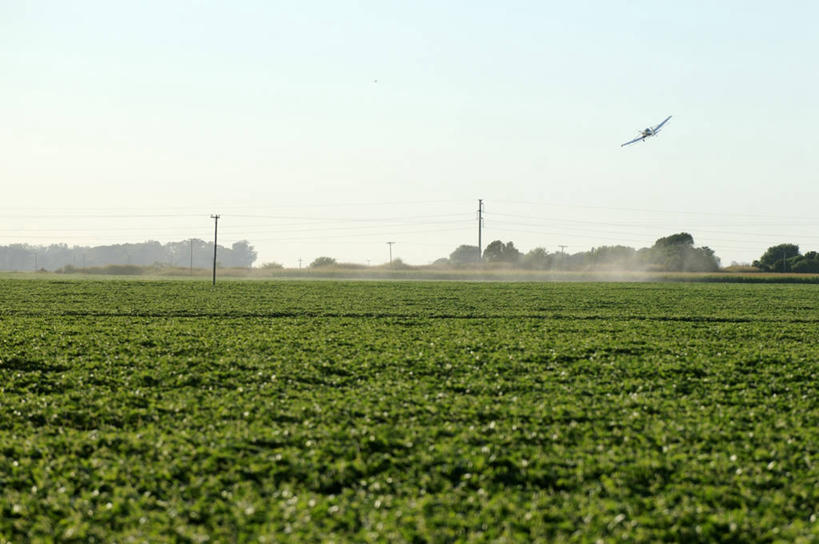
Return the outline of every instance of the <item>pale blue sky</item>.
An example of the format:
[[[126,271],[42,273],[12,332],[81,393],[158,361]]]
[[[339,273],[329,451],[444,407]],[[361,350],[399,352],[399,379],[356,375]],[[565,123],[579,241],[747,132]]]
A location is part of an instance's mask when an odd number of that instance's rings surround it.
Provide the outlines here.
[[[221,212],[220,241],[250,240],[264,260],[292,266],[326,254],[345,261],[383,263],[388,257],[386,241],[395,241],[394,254],[415,265],[448,255],[460,243],[476,243],[475,213],[478,197],[487,201],[485,240],[513,240],[521,250],[567,244],[570,252],[619,243],[642,248],[661,236],[685,230],[728,262],[754,260],[769,246],[784,241],[799,243],[803,251],[819,249],[817,138],[819,75],[817,68],[819,4],[812,2],[389,2],[110,2],[0,2],[0,168],[4,197],[0,203],[0,242],[99,244],[150,239],[163,241],[212,237],[211,213]],[[670,114],[674,117],[655,140],[620,149],[619,144]]]

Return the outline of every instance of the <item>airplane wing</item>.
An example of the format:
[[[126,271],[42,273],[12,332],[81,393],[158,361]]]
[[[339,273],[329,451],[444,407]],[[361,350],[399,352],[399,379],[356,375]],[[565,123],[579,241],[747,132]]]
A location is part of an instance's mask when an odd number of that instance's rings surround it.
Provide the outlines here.
[[[644,140],[644,136],[641,136],[625,143],[621,144],[621,147],[634,143],[639,141]]]
[[[670,120],[672,116],[668,116],[667,118],[655,127],[654,128],[653,130],[655,133],[659,131],[662,126],[669,120]]]

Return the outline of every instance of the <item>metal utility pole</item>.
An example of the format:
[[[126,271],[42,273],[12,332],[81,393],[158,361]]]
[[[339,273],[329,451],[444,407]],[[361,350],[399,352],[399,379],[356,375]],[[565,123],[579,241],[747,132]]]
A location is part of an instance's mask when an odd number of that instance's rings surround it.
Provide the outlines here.
[[[299,258],[298,260],[299,266],[299,270],[301,270],[302,266],[302,258]]]
[[[389,261],[390,267],[392,264],[392,246],[395,242],[394,242],[391,241],[386,243],[389,245]]]
[[[559,245],[557,246],[561,248],[561,254],[565,256],[565,249],[569,246],[565,245]]]
[[[218,225],[218,221],[221,215],[217,214],[209,216],[215,220],[214,237],[214,246],[213,269],[213,278],[212,282],[214,286],[216,282],[216,275],[217,253],[217,243]]]
[[[482,237],[483,215],[482,217],[483,209],[483,199],[478,199],[479,207],[477,212],[478,222],[478,250],[477,261],[480,262],[482,254]]]

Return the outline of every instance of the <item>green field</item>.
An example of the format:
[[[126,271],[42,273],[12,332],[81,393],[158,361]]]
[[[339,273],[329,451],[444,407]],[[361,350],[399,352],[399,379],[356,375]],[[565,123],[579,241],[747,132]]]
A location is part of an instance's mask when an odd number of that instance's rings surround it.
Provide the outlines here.
[[[464,542],[597,541],[658,542],[818,542],[819,534],[819,292],[818,286],[673,283],[531,283],[232,281],[213,286],[202,281],[32,280],[0,278],[0,542]]]

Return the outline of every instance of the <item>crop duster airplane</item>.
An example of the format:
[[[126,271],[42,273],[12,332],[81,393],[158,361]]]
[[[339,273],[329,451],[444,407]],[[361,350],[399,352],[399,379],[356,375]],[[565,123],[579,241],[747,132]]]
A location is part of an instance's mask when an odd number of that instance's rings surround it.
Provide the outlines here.
[[[659,130],[672,118],[669,115],[667,118],[657,125],[653,127],[646,128],[640,132],[640,136],[636,138],[621,145],[621,147],[640,141],[645,141],[646,138],[656,135]]]

